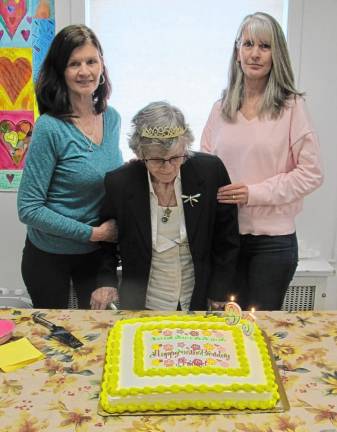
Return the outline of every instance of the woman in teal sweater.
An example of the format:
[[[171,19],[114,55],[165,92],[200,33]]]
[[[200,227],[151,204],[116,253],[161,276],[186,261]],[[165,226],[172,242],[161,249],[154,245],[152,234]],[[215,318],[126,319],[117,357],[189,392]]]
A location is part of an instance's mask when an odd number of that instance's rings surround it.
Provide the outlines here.
[[[104,193],[104,179],[106,172],[116,168],[123,163],[119,148],[120,116],[113,108],[107,106],[107,100],[112,90],[103,59],[102,48],[94,33],[84,25],[72,25],[65,28],[56,35],[41,69],[36,88],[37,101],[41,115],[35,125],[18,195],[18,211],[20,220],[27,225],[27,237],[22,260],[22,275],[35,308],[67,308],[71,281],[77,293],[80,307],[89,307],[90,294],[95,288],[96,273],[101,259],[100,241],[113,241],[117,235],[113,220],[99,225],[99,213]]]

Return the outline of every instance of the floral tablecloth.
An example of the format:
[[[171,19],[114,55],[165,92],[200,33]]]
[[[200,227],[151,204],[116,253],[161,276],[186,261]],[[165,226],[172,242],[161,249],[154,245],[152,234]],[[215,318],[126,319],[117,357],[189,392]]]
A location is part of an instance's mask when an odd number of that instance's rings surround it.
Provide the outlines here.
[[[84,346],[74,351],[47,337],[49,330],[32,322],[31,315],[35,310],[23,309],[0,310],[0,318],[13,319],[16,323],[15,338],[25,336],[46,355],[45,359],[12,372],[0,373],[0,432],[86,431],[153,432],[195,431],[224,432],[337,432],[337,312],[256,312],[258,323],[265,331],[270,341],[291,408],[283,413],[226,415],[222,414],[202,415],[111,416],[103,418],[97,414],[97,410],[107,334],[116,319],[128,316],[148,316],[147,312],[130,313],[126,312],[70,310],[44,310],[47,319],[65,327],[84,342]]]

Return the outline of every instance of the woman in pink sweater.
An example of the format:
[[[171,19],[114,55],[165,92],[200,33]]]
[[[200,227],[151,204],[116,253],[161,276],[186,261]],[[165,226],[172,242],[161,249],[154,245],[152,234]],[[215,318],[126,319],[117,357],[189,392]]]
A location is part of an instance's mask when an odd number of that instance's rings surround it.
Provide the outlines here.
[[[225,163],[233,183],[218,189],[218,200],[222,203],[237,204],[239,211],[239,223],[241,238],[241,249],[237,275],[237,287],[240,303],[246,308],[251,305],[266,310],[280,309],[287,288],[296,270],[298,253],[294,219],[302,208],[303,197],[321,185],[323,178],[320,166],[319,143],[308,116],[302,94],[296,90],[285,38],[282,29],[276,20],[268,14],[258,12],[245,18],[240,26],[234,45],[229,72],[229,84],[222,97],[213,107],[203,132],[201,146],[202,151],[218,155]]]

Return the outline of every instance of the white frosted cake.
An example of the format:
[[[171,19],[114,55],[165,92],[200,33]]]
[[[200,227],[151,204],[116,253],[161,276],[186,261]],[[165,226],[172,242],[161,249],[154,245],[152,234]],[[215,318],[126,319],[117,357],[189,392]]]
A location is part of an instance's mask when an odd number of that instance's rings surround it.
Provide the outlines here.
[[[254,323],[254,331],[249,337],[243,333],[244,319],[237,325],[227,325],[226,319],[211,315],[207,316],[195,315],[181,316],[165,316],[128,319],[118,321],[111,330],[108,339],[102,391],[100,397],[102,408],[109,413],[136,412],[187,409],[191,408],[196,409],[269,409],[275,406],[279,398],[277,384],[265,340],[258,326]]]

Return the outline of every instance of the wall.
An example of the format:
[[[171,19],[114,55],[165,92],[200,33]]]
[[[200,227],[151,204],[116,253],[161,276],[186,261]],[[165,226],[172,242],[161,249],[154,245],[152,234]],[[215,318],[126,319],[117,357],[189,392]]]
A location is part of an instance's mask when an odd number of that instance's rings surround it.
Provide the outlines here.
[[[335,43],[334,19],[337,15],[337,0],[325,0],[321,2],[314,0],[289,0],[288,42],[298,87],[306,92],[308,107],[320,138],[325,174],[325,183],[320,189],[305,199],[304,210],[297,220],[297,230],[299,238],[305,242],[305,248],[320,251],[322,257],[330,259],[334,266],[337,253],[336,235],[337,227],[337,195],[335,167],[337,166],[337,122],[335,118],[337,113],[337,84],[335,78],[337,74],[337,47]],[[16,193],[0,193],[1,222],[0,227],[0,287],[16,288],[23,287],[20,272],[21,252],[25,235],[25,228],[18,222],[16,214]],[[56,0],[56,31],[70,23],[88,22],[86,15],[88,0]],[[329,280],[329,307],[337,309],[336,277]]]
[[[89,10],[89,4],[90,0],[55,0],[55,11],[56,29],[56,33],[65,26],[71,24],[75,24],[88,23],[89,21],[87,14]]]
[[[297,217],[297,230],[299,239],[305,242],[305,247],[314,251],[320,251],[322,257],[327,258],[336,269],[337,246],[336,241],[337,219],[337,189],[336,185],[337,145],[337,124],[336,120],[337,108],[337,48],[334,42],[334,26],[337,13],[337,0],[325,0],[321,2],[314,0],[294,0],[289,2],[288,40],[291,57],[293,61],[298,87],[306,92],[306,98],[309,110],[320,139],[325,178],[323,186],[305,199],[303,212]],[[337,309],[337,276],[328,279],[328,303],[330,309]]]

